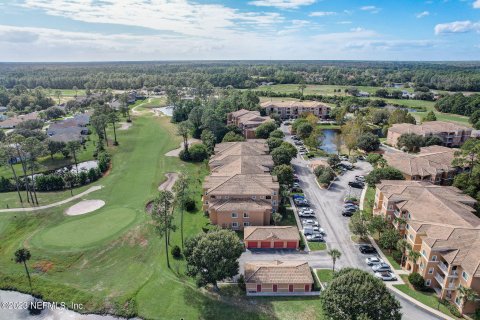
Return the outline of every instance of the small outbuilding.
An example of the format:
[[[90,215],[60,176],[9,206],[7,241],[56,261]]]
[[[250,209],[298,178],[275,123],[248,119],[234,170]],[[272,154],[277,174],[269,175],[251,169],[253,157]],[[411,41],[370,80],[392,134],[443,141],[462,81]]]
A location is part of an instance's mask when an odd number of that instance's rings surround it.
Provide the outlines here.
[[[250,226],[244,228],[244,241],[246,249],[292,249],[296,250],[299,246],[300,236],[297,227],[293,226]]]
[[[313,291],[314,281],[312,274],[311,269],[306,261],[282,261],[276,260],[274,261],[254,261],[245,263],[244,269],[244,273],[247,295],[306,295]]]

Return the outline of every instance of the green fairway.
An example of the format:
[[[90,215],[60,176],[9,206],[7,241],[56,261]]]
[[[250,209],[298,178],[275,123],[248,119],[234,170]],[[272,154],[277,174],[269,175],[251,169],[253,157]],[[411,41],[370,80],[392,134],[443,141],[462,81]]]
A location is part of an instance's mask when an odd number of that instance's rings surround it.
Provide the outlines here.
[[[33,239],[33,243],[41,247],[74,248],[80,248],[90,246],[102,240],[110,238],[131,224],[136,219],[136,212],[127,208],[116,208],[105,211],[101,214],[87,214],[83,216],[69,218],[66,222],[52,228],[50,228],[39,234]]]
[[[363,86],[355,86],[333,85],[308,85],[304,90],[304,95],[308,95],[312,94],[319,95],[336,95],[341,96],[348,95],[345,93],[345,89],[352,88],[356,88],[360,91],[368,92],[370,94],[374,94],[376,90],[380,89],[383,87]],[[276,84],[278,85],[265,86],[261,86],[255,89],[257,90],[262,91],[269,91],[281,93],[288,93],[301,92],[298,84]],[[389,91],[398,90],[405,90],[410,92],[414,92],[412,88],[404,88],[400,89],[392,88],[385,88]],[[335,91],[342,90],[339,92],[333,92]]]

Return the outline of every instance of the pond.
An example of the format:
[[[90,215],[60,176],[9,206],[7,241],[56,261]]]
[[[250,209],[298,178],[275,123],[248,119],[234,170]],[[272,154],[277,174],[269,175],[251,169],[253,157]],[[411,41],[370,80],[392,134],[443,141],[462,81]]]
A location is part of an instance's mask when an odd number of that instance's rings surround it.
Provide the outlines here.
[[[160,112],[161,112],[167,116],[170,116],[170,118],[173,114],[174,107],[172,106],[168,106],[164,107],[158,108]]]
[[[105,316],[101,315],[87,314],[83,315],[70,310],[61,308],[59,304],[57,308],[53,308],[44,309],[39,315],[31,315],[28,309],[24,308],[32,301],[34,301],[33,297],[29,295],[13,291],[0,290],[0,304],[2,304],[2,308],[0,308],[0,319],[17,320],[31,319],[32,320],[53,320],[57,319],[68,320],[120,320],[126,318],[119,318],[109,315]],[[18,305],[11,305],[11,303],[15,303]]]
[[[337,142],[336,144],[337,139],[342,139],[340,140],[343,146],[343,139],[341,138],[341,134],[340,130],[334,129],[324,129],[323,131],[322,129],[323,135],[320,147],[321,149],[330,154],[336,154],[337,152]]]

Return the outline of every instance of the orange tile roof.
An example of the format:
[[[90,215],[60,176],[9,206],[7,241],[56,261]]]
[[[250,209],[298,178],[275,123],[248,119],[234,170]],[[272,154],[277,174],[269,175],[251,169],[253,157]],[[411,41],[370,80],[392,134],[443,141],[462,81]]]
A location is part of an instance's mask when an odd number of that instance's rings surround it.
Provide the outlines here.
[[[249,283],[266,284],[309,284],[313,283],[313,277],[308,263],[304,261],[282,261],[277,260],[273,261],[252,261],[245,264],[245,282]]]

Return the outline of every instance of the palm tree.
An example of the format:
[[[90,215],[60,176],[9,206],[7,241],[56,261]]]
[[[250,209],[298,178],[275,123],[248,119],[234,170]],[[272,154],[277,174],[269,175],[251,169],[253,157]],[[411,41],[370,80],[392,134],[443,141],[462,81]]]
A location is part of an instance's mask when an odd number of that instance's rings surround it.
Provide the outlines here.
[[[282,219],[282,215],[277,212],[273,213],[272,217],[274,224],[274,225],[278,225],[278,224]]]
[[[168,232],[171,230],[175,230],[175,226],[173,224],[173,217],[170,212],[171,210],[173,199],[174,198],[172,192],[168,191],[162,190],[154,200],[153,203],[152,216],[156,223],[156,229],[160,236],[164,236],[165,240],[165,251],[167,262],[168,269],[170,266],[168,248]]]
[[[402,253],[401,262],[401,266],[403,266],[407,250],[411,250],[411,246],[409,242],[408,244],[408,241],[404,239],[399,239],[396,245],[397,250],[398,250]]]
[[[66,147],[72,154],[73,155],[76,168],[77,175],[79,174],[78,169],[77,152],[80,148],[81,147],[80,142],[76,141],[69,141],[66,146]]]
[[[464,305],[468,302],[472,302],[479,298],[479,295],[471,288],[465,287],[461,285],[458,288],[458,290],[460,297],[462,301],[462,305]]]
[[[25,268],[26,273],[28,278],[31,291],[33,291],[32,288],[31,278],[29,272],[26,262],[31,258],[31,254],[29,250],[24,248],[23,248],[15,251],[14,256],[15,254],[15,262],[18,263],[23,263]]]
[[[177,126],[177,135],[181,136],[183,139],[183,143],[185,152],[188,153],[188,138],[190,131],[190,123],[187,121],[182,121],[184,122],[180,122]]]
[[[335,264],[338,259],[340,259],[342,254],[341,253],[339,250],[334,248],[334,249],[329,250],[327,253],[331,256],[332,260],[332,270],[334,273],[335,269]]]
[[[112,110],[108,115],[108,121],[112,123],[114,134],[114,145],[117,146],[118,144],[116,133],[116,130],[115,125],[117,121],[118,123],[118,117],[115,112],[115,110]]]
[[[173,191],[175,192],[175,200],[179,202],[180,206],[180,222],[181,240],[182,250],[184,249],[184,245],[183,224],[184,208],[186,199],[188,184],[188,180],[185,174],[181,173],[178,178],[173,187]]]
[[[300,83],[298,87],[301,92],[303,98],[304,93],[304,89],[307,87],[305,83]]]
[[[412,271],[415,272],[415,267],[417,263],[417,261],[420,257],[421,255],[418,251],[410,250],[408,253],[408,259],[412,261],[413,265],[412,267]]]
[[[56,90],[55,93],[56,98],[57,96],[58,101],[58,105],[60,105],[60,97],[62,96],[62,92],[60,90]]]
[[[73,89],[75,93],[74,97],[76,98],[77,97],[78,87],[77,86],[73,86],[73,88],[71,89]]]
[[[4,145],[0,145],[0,166],[4,165],[5,166],[9,166],[13,174],[17,192],[19,197],[20,202],[23,206],[23,199],[20,192],[20,185],[19,180],[11,160],[11,154],[12,152],[11,147]]]

